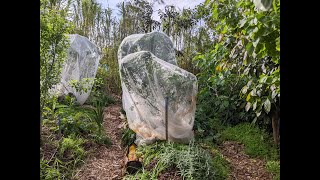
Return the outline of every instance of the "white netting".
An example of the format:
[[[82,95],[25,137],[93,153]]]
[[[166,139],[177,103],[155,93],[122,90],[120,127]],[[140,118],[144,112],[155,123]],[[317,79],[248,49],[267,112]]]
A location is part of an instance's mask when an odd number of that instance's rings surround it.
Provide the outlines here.
[[[61,77],[61,82],[55,87],[54,92],[58,92],[60,94],[64,94],[73,93],[76,98],[78,103],[82,105],[87,99],[90,94],[93,83],[93,79],[95,78],[99,63],[101,58],[100,53],[97,47],[91,42],[86,37],[75,34],[69,35],[70,41],[70,47],[68,50],[68,56],[63,66]],[[84,81],[86,79],[89,81],[83,86],[89,90],[85,93],[76,91],[70,84],[70,81],[73,80],[80,82]]]
[[[196,77],[192,74],[176,66],[176,61],[173,46],[171,41],[165,34],[156,32],[146,34],[132,35],[124,39],[119,48],[118,55],[122,85],[123,96],[123,107],[127,116],[129,126],[137,135],[136,143],[139,145],[144,143],[149,144],[158,139],[165,140],[165,97],[169,98],[168,109],[168,134],[169,140],[177,142],[183,142],[187,143],[193,136],[193,130],[194,118],[196,107],[197,81]]]

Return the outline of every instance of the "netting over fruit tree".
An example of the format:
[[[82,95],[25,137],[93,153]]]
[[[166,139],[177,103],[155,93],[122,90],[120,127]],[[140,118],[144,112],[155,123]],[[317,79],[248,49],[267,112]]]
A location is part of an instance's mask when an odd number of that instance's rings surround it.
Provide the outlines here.
[[[194,118],[196,107],[197,81],[196,77],[192,74],[182,69],[177,66],[172,42],[165,34],[158,32],[151,32],[153,33],[132,35],[124,39],[119,48],[118,55],[119,66],[122,86],[123,107],[126,113],[129,126],[137,135],[136,144],[149,144],[158,139],[164,140],[166,135],[165,130],[165,98],[168,97],[168,136],[169,140],[177,142],[183,142],[187,143],[193,136],[193,130]]]

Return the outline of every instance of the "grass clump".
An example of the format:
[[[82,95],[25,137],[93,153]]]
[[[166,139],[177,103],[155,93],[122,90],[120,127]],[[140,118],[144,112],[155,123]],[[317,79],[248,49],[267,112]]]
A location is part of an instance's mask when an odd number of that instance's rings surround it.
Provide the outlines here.
[[[143,157],[143,163],[145,168],[143,169],[134,176],[130,175],[125,177],[127,179],[132,179],[135,177],[142,177],[146,179],[157,179],[160,173],[166,170],[171,167],[176,167],[180,176],[184,179],[219,179],[221,177],[225,177],[224,174],[217,173],[217,169],[214,167],[218,167],[218,163],[223,160],[216,158],[212,160],[210,153],[204,149],[192,142],[188,145],[181,144],[175,143],[157,142],[151,145],[139,146],[137,150],[137,155]],[[149,167],[151,163],[156,161],[153,167]]]
[[[229,127],[224,130],[221,134],[220,141],[225,141],[227,140],[236,141],[240,143],[244,144],[245,148],[244,150],[246,154],[247,154],[253,157],[262,157],[262,158],[274,160],[279,159],[278,150],[272,143],[272,141],[268,134],[252,124],[248,123],[242,123],[233,127]]]
[[[268,161],[266,165],[266,167],[267,171],[271,173],[273,177],[274,180],[280,180],[280,161]]]

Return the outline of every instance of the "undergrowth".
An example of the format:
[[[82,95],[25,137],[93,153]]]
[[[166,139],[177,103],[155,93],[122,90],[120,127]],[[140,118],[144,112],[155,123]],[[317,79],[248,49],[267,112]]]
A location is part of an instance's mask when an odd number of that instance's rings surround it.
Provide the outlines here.
[[[274,180],[280,180],[280,161],[268,161],[266,165],[267,172],[268,170],[272,175]]]
[[[236,141],[240,143],[244,144],[245,148],[244,150],[246,154],[250,155],[252,157],[259,157],[270,160],[275,160],[279,159],[279,151],[276,146],[273,145],[272,140],[268,134],[253,124],[247,123],[242,123],[232,127],[228,127],[223,131],[221,133],[220,141],[225,141],[227,140]]]
[[[43,122],[42,143],[40,149],[40,179],[49,180],[72,179],[75,174],[77,168],[81,166],[88,155],[91,151],[85,148],[93,144],[107,146],[111,145],[111,140],[106,135],[102,125],[103,121],[103,108],[112,102],[107,97],[97,98],[94,103],[94,107],[86,107],[80,106],[73,102],[73,99],[67,96],[59,103],[54,101],[50,107],[46,107],[45,113],[46,117]]]
[[[192,142],[188,145],[181,144],[175,143],[157,142],[153,144],[145,146],[139,146],[137,150],[137,156],[142,156],[143,160],[144,168],[139,171],[136,175],[129,175],[125,176],[125,179],[157,179],[160,173],[166,170],[171,167],[176,167],[178,170],[178,174],[184,179],[224,179],[227,175],[229,171],[225,169],[225,164],[224,160],[221,155],[216,154],[212,160],[212,158],[209,152],[202,148],[198,145]],[[155,167],[149,167],[152,161],[156,161]]]

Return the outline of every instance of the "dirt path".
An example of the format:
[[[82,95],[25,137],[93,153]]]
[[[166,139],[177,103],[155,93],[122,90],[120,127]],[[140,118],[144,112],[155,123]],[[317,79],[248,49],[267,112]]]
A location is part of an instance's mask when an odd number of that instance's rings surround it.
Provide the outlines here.
[[[231,174],[229,179],[234,180],[272,180],[272,175],[266,171],[265,164],[265,162],[259,159],[255,159],[251,158],[247,155],[244,152],[244,146],[236,142],[226,141],[222,144],[220,152],[224,155],[226,159],[231,165]]]
[[[119,126],[124,122],[119,117],[119,113],[121,108],[119,104],[115,104],[105,108],[104,117],[104,125],[106,132],[107,136],[112,140],[112,144],[109,148],[102,146],[98,148],[93,155],[86,160],[85,165],[80,168],[75,177],[75,179],[80,180],[113,180],[122,179],[123,175],[124,167],[124,158],[125,154],[124,149],[121,145],[121,129]]]

